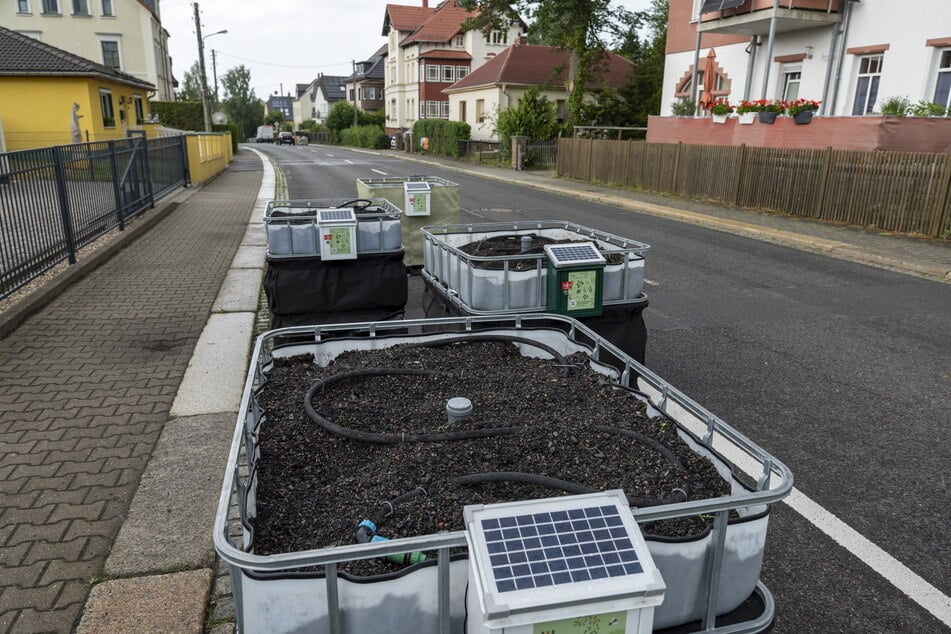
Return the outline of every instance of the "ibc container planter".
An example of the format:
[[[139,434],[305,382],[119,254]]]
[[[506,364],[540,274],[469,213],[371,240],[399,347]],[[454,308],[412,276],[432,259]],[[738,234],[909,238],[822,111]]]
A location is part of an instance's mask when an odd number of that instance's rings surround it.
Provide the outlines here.
[[[595,241],[605,256],[622,256],[623,262],[606,264],[604,271],[603,305],[621,304],[640,300],[643,292],[645,253],[650,247],[646,244],[572,223],[559,221],[533,221],[525,222],[427,226],[422,229],[424,254],[424,272],[444,287],[474,314],[499,314],[547,310],[547,259],[544,253],[522,255],[474,256],[462,251],[462,246],[488,238],[535,235],[539,237],[577,242]],[[535,268],[518,272],[511,268],[518,262],[535,261]]]
[[[216,516],[214,542],[231,575],[238,628],[241,632],[307,632],[355,634],[383,629],[392,634],[459,634],[464,632],[467,561],[463,555],[450,557],[449,550],[466,546],[464,531],[415,536],[370,544],[359,544],[261,556],[253,552],[253,531],[255,514],[257,437],[266,422],[257,397],[275,358],[309,354],[320,367],[349,350],[374,350],[403,343],[459,336],[459,330],[516,335],[547,343],[565,354],[586,352],[594,369],[645,394],[650,411],[668,415],[678,427],[679,434],[693,450],[711,460],[721,475],[731,483],[731,495],[633,510],[637,522],[700,514],[713,514],[713,527],[700,537],[671,540],[647,536],[649,549],[667,585],[668,600],[654,611],[654,628],[670,627],[701,619],[713,626],[714,616],[730,612],[754,594],[762,608],[744,623],[744,632],[762,631],[771,623],[775,607],[770,593],[759,581],[770,505],[789,494],[793,476],[781,462],[577,321],[566,317],[532,314],[353,324],[283,329],[263,334],[257,341],[239,412]],[[437,551],[437,557],[391,574],[359,579],[336,571],[340,562],[414,551]],[[751,481],[738,477],[739,469],[720,454],[725,451],[736,452]],[[300,571],[313,566],[324,566],[321,572]],[[426,334],[410,335],[425,326],[430,329]],[[431,332],[434,326],[445,326],[446,332]],[[739,515],[729,520],[730,511]]]
[[[341,198],[336,199],[278,200],[269,202],[264,212],[267,240],[267,256],[272,259],[311,257],[320,257],[320,236],[317,210],[337,207],[353,199]],[[400,209],[384,198],[356,199],[363,203],[369,202],[379,210],[371,213],[359,213],[360,206],[344,205],[357,210],[357,256],[396,252],[402,248]]]

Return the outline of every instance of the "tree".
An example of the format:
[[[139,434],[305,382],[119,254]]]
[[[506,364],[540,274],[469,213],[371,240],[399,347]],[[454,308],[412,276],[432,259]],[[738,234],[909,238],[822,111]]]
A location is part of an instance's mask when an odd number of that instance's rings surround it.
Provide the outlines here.
[[[279,110],[273,110],[266,115],[263,122],[267,125],[277,126],[280,127],[284,122],[285,118],[284,113]]]
[[[346,101],[337,101],[331,106],[325,121],[325,125],[336,135],[342,130],[352,126],[355,119],[354,105]]]
[[[582,120],[585,88],[594,78],[593,70],[603,57],[607,47],[604,38],[606,34],[619,33],[621,28],[618,16],[624,16],[630,13],[611,6],[610,0],[517,0],[514,4],[508,0],[460,0],[463,7],[480,12],[477,16],[466,21],[463,26],[470,29],[478,29],[485,33],[501,28],[513,18],[513,5],[533,22],[532,29],[536,34],[533,40],[569,51],[569,60],[567,88],[568,125],[578,125]]]
[[[264,112],[264,104],[256,96],[254,91],[250,86],[250,71],[243,64],[227,71],[221,78],[225,98],[222,102],[222,110],[227,114],[243,136],[244,139],[255,136],[257,127],[263,122]]]
[[[545,140],[556,136],[559,128],[556,105],[543,96],[537,87],[531,87],[523,95],[515,106],[497,112],[495,123],[495,128],[499,135],[503,147],[509,147],[511,137],[517,135],[524,135],[533,140]]]
[[[181,101],[201,101],[201,91],[200,68],[197,60],[189,70],[185,72],[181,88],[176,95],[176,100]]]

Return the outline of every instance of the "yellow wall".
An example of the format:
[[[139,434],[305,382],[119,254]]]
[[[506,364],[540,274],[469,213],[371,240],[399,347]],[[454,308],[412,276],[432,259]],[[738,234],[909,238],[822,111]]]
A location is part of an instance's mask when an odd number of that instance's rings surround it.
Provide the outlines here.
[[[124,138],[126,129],[138,129],[132,96],[138,95],[142,98],[144,117],[149,115],[148,94],[146,90],[108,81],[91,78],[33,77],[0,77],[0,114],[6,139],[7,151],[72,143],[70,129],[73,102],[79,103],[80,127],[83,132],[83,140],[96,141]],[[104,126],[99,96],[101,89],[111,90],[115,125],[109,129]],[[120,119],[120,109],[125,109],[126,115],[125,127]],[[125,103],[120,105],[120,98],[124,98]]]
[[[191,183],[199,183],[209,180],[224,171],[230,163],[233,157],[232,152],[231,135],[228,131],[223,133],[191,133],[186,136],[189,173]]]

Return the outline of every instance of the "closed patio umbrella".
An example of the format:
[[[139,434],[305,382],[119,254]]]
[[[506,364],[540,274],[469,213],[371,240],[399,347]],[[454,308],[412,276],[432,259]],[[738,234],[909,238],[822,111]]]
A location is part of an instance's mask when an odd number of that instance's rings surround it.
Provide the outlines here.
[[[703,74],[703,91],[700,98],[699,103],[701,110],[709,110],[715,100],[713,95],[713,91],[716,84],[716,78],[715,63],[716,55],[715,50],[711,48],[706,57]]]

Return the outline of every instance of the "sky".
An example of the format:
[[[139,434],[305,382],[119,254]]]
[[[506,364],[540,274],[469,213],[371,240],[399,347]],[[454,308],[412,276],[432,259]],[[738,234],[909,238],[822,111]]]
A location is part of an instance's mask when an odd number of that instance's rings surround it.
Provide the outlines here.
[[[247,0],[199,0],[203,36],[225,29],[229,32],[205,38],[205,58],[209,87],[213,90],[212,48],[216,53],[218,78],[229,69],[243,64],[251,71],[251,85],[258,97],[264,99],[276,93],[293,94],[296,83],[307,84],[320,73],[331,75],[350,75],[353,61],[365,61],[386,41],[381,32],[387,0],[277,0],[274,5]],[[169,33],[169,48],[175,77],[182,83],[185,73],[199,57],[192,0],[160,0],[162,24]],[[615,0],[615,4],[631,10],[647,9],[651,0]],[[392,4],[422,6],[422,0],[391,0]],[[440,0],[430,0],[431,7]]]

